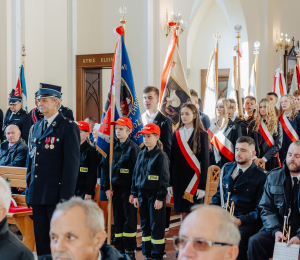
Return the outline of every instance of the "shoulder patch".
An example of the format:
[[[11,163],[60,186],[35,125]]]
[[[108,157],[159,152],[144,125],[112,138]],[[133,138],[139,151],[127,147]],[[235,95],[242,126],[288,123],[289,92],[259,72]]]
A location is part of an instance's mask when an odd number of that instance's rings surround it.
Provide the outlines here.
[[[268,171],[258,166],[257,165],[257,170],[258,170],[266,175],[268,174]]]

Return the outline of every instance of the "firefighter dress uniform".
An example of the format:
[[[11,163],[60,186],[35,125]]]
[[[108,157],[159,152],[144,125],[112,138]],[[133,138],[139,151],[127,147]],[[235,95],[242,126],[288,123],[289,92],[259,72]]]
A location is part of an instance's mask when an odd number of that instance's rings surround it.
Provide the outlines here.
[[[80,135],[78,126],[72,121],[63,117],[58,111],[53,117],[47,119],[49,122],[48,128],[45,119],[39,121],[31,127],[29,137],[27,161],[27,173],[26,178],[27,186],[25,196],[28,207],[32,206],[34,222],[34,229],[36,241],[37,254],[40,255],[50,254],[50,241],[49,234],[51,218],[57,204],[69,199],[74,196],[80,160]],[[39,91],[39,98],[52,97],[56,97],[60,98],[60,93],[61,87],[41,83]]]
[[[142,242],[143,246],[142,251],[146,257],[156,259],[163,259],[165,247],[165,240],[164,236],[165,232],[166,210],[166,202],[167,188],[169,185],[170,172],[169,174],[169,162],[167,154],[156,145],[152,150],[145,149],[139,153],[133,175],[131,191],[134,198],[138,198],[141,227],[143,232],[142,237]],[[143,130],[136,134],[155,134],[160,135],[160,128],[156,125],[151,123],[144,126]],[[164,202],[162,208],[158,210],[154,208],[154,205],[156,200]]]
[[[113,194],[112,198],[113,206],[115,241],[113,246],[122,253],[126,250],[127,255],[134,255],[134,251],[136,247],[137,214],[137,209],[128,201],[131,194],[132,177],[137,158],[141,150],[139,146],[136,144],[128,137],[125,142],[121,143],[119,140],[114,143],[114,147],[112,167],[112,174],[111,179]],[[110,189],[109,168],[109,156],[107,156],[103,163],[103,170],[101,184],[101,189],[105,192]],[[111,126],[117,124],[126,126],[132,129],[132,123],[130,119],[121,116],[117,121],[111,122]]]

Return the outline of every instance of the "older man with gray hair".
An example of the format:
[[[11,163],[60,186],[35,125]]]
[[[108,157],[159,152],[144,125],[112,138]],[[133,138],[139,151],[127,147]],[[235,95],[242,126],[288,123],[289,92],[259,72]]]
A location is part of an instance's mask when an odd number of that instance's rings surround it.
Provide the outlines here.
[[[181,226],[179,236],[174,238],[174,245],[176,249],[179,249],[179,260],[183,260],[187,259],[191,260],[195,259],[208,260],[236,260],[239,251],[238,247],[240,240],[240,233],[233,217],[228,212],[221,208],[216,206],[201,205],[194,207],[194,211],[186,217]]]
[[[89,201],[85,201],[78,197],[74,198],[66,202],[58,204],[53,214],[50,226],[50,241],[51,252],[53,260],[65,259],[70,260],[126,260],[127,258],[120,254],[117,250],[106,244],[104,244],[106,237],[106,233],[104,227],[104,219],[102,211],[95,202]]]
[[[0,259],[11,260],[34,260],[34,257],[31,251],[12,233],[9,229],[6,216],[8,212],[10,206],[11,200],[11,192],[9,187],[5,180],[0,176]]]

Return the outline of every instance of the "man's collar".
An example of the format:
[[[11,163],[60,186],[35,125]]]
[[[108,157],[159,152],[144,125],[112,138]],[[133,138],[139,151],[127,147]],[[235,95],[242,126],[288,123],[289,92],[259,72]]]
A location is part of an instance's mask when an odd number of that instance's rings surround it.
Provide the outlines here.
[[[130,142],[130,138],[129,137],[125,140],[126,141],[122,143],[118,140],[116,145],[115,148],[120,147],[122,149]]]
[[[46,118],[44,119],[48,121],[48,125],[49,127],[51,123],[52,125],[52,123],[59,113],[57,110],[57,113],[51,117],[47,119]]]

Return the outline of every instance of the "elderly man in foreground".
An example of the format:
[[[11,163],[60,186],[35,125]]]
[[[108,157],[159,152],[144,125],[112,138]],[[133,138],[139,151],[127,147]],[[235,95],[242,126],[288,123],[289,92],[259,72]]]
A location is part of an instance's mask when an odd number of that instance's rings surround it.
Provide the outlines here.
[[[53,214],[50,227],[50,240],[51,252],[53,260],[63,259],[70,260],[126,260],[127,258],[120,254],[117,250],[106,244],[104,244],[106,237],[106,233],[104,230],[104,217],[102,211],[95,202],[89,201],[85,201],[77,197],[66,202],[58,204]]]
[[[11,260],[34,260],[34,257],[31,251],[12,233],[9,229],[6,216],[8,212],[11,201],[11,192],[9,187],[5,180],[0,176],[0,259]]]
[[[240,234],[234,219],[228,212],[221,208],[216,206],[201,205],[201,206],[194,207],[194,211],[186,217],[181,226],[179,236],[174,238],[174,244],[177,249],[179,249],[179,260],[187,259],[192,260],[192,259],[211,260],[236,260],[239,251],[238,247],[240,240]]]

